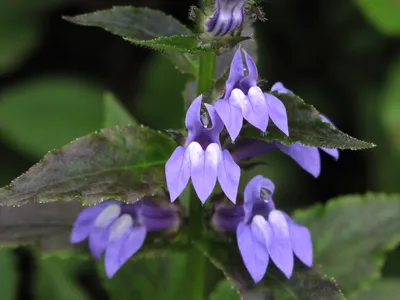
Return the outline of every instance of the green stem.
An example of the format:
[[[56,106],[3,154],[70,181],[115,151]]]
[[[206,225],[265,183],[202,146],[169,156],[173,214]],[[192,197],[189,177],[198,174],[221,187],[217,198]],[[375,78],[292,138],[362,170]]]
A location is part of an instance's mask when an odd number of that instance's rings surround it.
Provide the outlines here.
[[[201,94],[208,92],[213,86],[214,82],[216,63],[216,56],[215,52],[206,52],[200,54],[199,74],[198,85],[198,95]]]
[[[189,283],[191,288],[190,291],[190,297],[187,299],[194,300],[205,300],[205,278],[207,258],[196,246],[196,242],[202,239],[204,226],[203,221],[203,207],[194,190],[193,186],[190,187],[189,206],[189,211],[190,215],[189,222],[189,228],[190,238],[192,242],[192,248],[188,254],[188,259],[187,263]],[[198,95],[208,92],[212,87],[214,83],[216,60],[216,54],[212,52],[208,52],[200,54],[200,60],[198,86]]]

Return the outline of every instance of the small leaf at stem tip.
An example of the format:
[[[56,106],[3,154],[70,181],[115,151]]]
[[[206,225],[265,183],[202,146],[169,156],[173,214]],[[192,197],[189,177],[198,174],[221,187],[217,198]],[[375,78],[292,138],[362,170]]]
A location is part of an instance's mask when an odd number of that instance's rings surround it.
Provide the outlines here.
[[[9,185],[0,189],[0,206],[13,206],[31,203],[40,203],[58,201],[69,201],[78,198],[86,204],[95,204],[110,199],[123,200],[127,202],[134,202],[145,195],[152,195],[162,190],[165,185],[164,166],[177,145],[165,134],[143,126],[127,126],[102,130],[98,132],[82,137],[61,149],[49,152],[42,160],[31,168],[24,174],[17,178]]]
[[[123,37],[124,39],[136,44],[149,47],[156,50],[164,50],[187,53],[195,53],[209,51],[214,51],[212,47],[200,45],[198,40],[189,29],[171,16],[168,16],[159,11],[146,8],[138,8],[126,6],[117,6],[107,10],[96,11],[92,13],[84,14],[71,17],[64,17],[64,19],[76,24],[87,26],[94,26],[102,28],[112,33]]]
[[[309,146],[332,148],[358,150],[372,148],[376,146],[375,144],[357,139],[348,135],[337,129],[328,123],[322,121],[320,114],[312,105],[307,104],[298,96],[291,94],[284,94],[272,93],[282,101],[285,106],[287,112],[289,127],[289,136],[287,136],[271,122],[268,126],[267,131],[264,133],[249,125],[244,126],[241,132],[240,136],[244,138],[249,138],[267,141],[277,141],[288,146],[296,142]]]

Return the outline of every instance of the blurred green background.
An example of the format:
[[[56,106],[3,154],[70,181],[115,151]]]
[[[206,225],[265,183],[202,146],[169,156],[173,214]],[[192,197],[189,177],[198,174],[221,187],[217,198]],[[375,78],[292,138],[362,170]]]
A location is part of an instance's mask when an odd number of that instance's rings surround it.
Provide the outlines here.
[[[97,0],[1,0],[0,5],[0,185],[7,184],[35,163],[47,152],[95,130],[113,125],[112,116],[108,116],[110,104],[131,113],[137,122],[156,128],[180,128],[184,117],[182,92],[190,77],[181,74],[161,55],[130,44],[100,29],[80,27],[62,20],[61,15],[71,15],[109,8],[113,5],[149,6],[173,15],[187,25],[193,26],[187,19],[188,9],[197,1],[133,0],[129,1]],[[291,210],[327,200],[338,195],[371,191],[400,192],[400,26],[400,1],[396,0],[268,0],[264,5],[267,21],[256,25],[260,75],[267,80],[266,87],[279,80],[332,120],[336,126],[355,137],[375,142],[379,147],[363,152],[342,152],[338,163],[323,154],[322,175],[316,180],[299,168],[293,161],[277,152],[267,157],[270,166],[261,171],[275,181],[277,188],[275,200],[278,206]],[[12,251],[0,249],[0,300],[21,299],[25,300],[36,299],[115,299],[112,293],[107,294],[101,279],[93,275],[96,265],[92,262],[52,258],[36,260],[34,252],[23,247]],[[384,275],[389,278],[400,276],[400,250],[395,250],[389,257],[384,268]],[[389,290],[386,299],[398,299]],[[119,100],[113,101],[107,92],[111,92]],[[149,299],[141,296],[128,299]]]

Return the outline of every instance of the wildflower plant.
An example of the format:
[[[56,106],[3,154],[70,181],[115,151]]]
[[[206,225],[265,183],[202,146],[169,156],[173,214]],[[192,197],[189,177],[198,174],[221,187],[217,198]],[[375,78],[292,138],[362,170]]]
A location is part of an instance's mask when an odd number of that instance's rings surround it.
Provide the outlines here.
[[[371,148],[376,145],[352,137],[337,129],[330,120],[281,83],[264,84],[257,70],[257,57],[249,43],[256,43],[253,35],[244,35],[245,28],[250,28],[255,19],[265,20],[258,1],[234,0],[202,0],[199,6],[191,8],[191,18],[195,23],[192,30],[170,16],[150,8],[120,7],[64,18],[75,24],[100,27],[123,38],[128,42],[162,52],[182,73],[189,74],[197,84],[197,92],[185,104],[185,127],[159,131],[140,125],[116,126],[79,138],[61,149],[49,152],[41,161],[0,191],[0,205],[18,210],[26,206],[40,203],[44,211],[56,202],[69,207],[64,213],[73,213],[73,221],[69,226],[69,242],[75,245],[87,240],[89,249],[94,258],[104,263],[106,275],[111,278],[128,269],[129,261],[145,256],[156,257],[177,252],[184,253],[187,260],[183,267],[187,285],[184,299],[198,300],[207,299],[211,292],[205,286],[209,261],[224,274],[243,299],[299,299],[318,300],[345,299],[335,281],[325,274],[321,247],[312,246],[320,240],[313,234],[335,222],[335,218],[326,214],[333,221],[326,225],[314,213],[315,218],[292,215],[272,199],[280,190],[263,173],[250,178],[248,170],[259,163],[246,164],[253,159],[276,149],[289,156],[311,175],[318,177],[321,171],[320,150],[338,160],[339,150],[358,150]]]

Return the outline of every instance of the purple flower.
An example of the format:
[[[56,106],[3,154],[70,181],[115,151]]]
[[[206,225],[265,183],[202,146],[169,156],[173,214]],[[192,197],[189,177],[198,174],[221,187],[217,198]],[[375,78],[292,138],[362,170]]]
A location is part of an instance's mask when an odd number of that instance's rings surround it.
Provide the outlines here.
[[[244,7],[247,1],[248,0],[216,0],[216,9],[213,15],[207,20],[205,24],[205,28],[206,32],[212,36],[216,36],[221,37],[231,33],[239,27],[243,23],[244,17]]]
[[[222,189],[231,201],[235,203],[240,177],[240,168],[234,161],[228,150],[222,150],[219,137],[224,125],[212,105],[205,104],[208,112],[201,113],[202,96],[200,96],[193,101],[187,112],[186,119],[186,126],[188,130],[188,136],[184,147],[180,146],[176,149],[167,162],[165,169],[167,185],[169,190],[171,201],[174,201],[182,192],[191,178],[194,188],[200,200],[204,203],[212,192],[218,179]]]
[[[242,58],[241,47],[236,52],[232,61],[230,71],[229,77],[226,83],[226,89],[224,97],[216,102],[215,108],[222,120],[233,142],[239,134],[243,124],[243,118],[251,124],[265,133],[270,118],[279,129],[287,135],[289,135],[288,124],[286,109],[282,102],[276,97],[267,93],[263,93],[261,89],[257,86],[258,72],[254,60],[244,51],[247,75],[245,75],[245,69]]]
[[[230,207],[221,204],[216,207],[212,220],[213,226],[219,230],[236,231],[238,247],[240,251],[243,261],[253,280],[257,283],[264,277],[269,263],[269,258],[284,273],[287,278],[291,277],[294,266],[294,257],[293,253],[306,265],[311,267],[313,262],[313,251],[311,235],[308,229],[292,220],[286,213],[276,209],[272,197],[275,187],[270,180],[259,175],[253,178],[245,188],[243,205]]]
[[[89,243],[89,247],[94,257],[99,259],[105,251],[105,268],[107,276],[111,278],[131,256],[135,254],[143,245],[147,232],[165,230],[177,230],[180,225],[180,214],[179,209],[176,205],[170,204],[161,205],[157,204],[147,197],[145,197],[131,205],[120,201],[107,201],[85,209],[80,213],[74,224],[70,238],[70,242],[74,244],[88,239]]]

